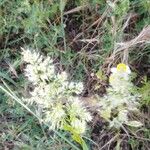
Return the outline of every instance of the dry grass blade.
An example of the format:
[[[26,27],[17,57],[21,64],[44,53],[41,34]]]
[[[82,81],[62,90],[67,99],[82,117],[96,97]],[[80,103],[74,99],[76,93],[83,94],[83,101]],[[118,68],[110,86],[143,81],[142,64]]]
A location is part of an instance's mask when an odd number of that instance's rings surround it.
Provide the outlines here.
[[[126,42],[121,43],[117,43],[116,46],[115,50],[113,51],[116,53],[129,48],[135,46],[139,43],[149,42],[150,38],[150,25],[146,27],[140,32],[140,34],[138,36],[131,40]]]
[[[91,38],[93,38],[96,32],[96,31],[104,19],[105,19],[108,12],[109,8],[107,7],[104,12],[97,20],[84,30],[84,32],[85,32],[92,28],[92,27],[96,25],[96,27],[94,31],[91,36]],[[78,40],[84,33],[82,32],[78,34],[77,34],[69,45],[69,46],[73,44],[72,43]],[[88,44],[81,49],[85,49],[84,48],[89,46],[89,41]]]
[[[10,72],[11,72],[16,76],[14,77],[18,78],[18,75],[14,67],[13,68],[13,64],[12,66],[9,62],[5,62],[8,64]]]
[[[64,12],[64,15],[66,15],[78,12],[88,7],[88,5],[84,5],[77,7],[70,10],[66,12]]]
[[[106,61],[103,66],[103,68],[106,68],[107,66],[107,73],[111,72],[110,71],[110,68],[114,62],[114,61],[118,60],[118,57],[123,54],[123,62],[126,62],[127,63],[128,54],[129,50],[129,48],[132,48],[136,46],[137,44],[142,43],[149,43],[150,41],[150,25],[147,25],[149,26],[143,28],[143,29],[139,34],[138,36],[133,39],[129,41],[120,43],[116,43],[116,45],[114,49],[114,51],[110,57],[106,59]]]
[[[93,39],[87,39],[77,40],[85,43],[91,43],[95,42],[99,43],[99,40],[95,38],[91,38]]]

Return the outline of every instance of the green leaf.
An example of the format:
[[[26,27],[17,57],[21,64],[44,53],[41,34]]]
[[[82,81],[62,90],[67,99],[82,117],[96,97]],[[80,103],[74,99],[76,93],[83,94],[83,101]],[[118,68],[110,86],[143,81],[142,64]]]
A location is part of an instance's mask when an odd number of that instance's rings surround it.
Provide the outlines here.
[[[14,85],[17,86],[17,84],[11,79],[7,73],[0,72],[0,79],[1,77],[5,79]]]
[[[87,145],[80,134],[76,134],[76,133],[72,135],[73,140],[80,144],[81,145],[83,150],[89,150],[89,149]]]
[[[80,144],[81,146],[82,144],[82,139],[80,135],[78,134],[73,134],[72,136],[73,140]]]

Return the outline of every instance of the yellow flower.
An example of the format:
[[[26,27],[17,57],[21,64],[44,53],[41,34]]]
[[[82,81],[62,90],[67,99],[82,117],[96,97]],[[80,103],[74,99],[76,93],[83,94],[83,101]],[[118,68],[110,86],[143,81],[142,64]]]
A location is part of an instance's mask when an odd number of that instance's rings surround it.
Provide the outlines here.
[[[126,72],[127,70],[127,65],[123,64],[125,63],[121,63],[117,65],[117,71]]]
[[[120,73],[118,74],[122,73],[120,74],[124,73],[122,74],[126,73],[124,74],[130,74],[131,72],[131,71],[129,67],[130,66],[125,65],[127,64],[121,63],[116,66],[118,67],[115,67],[111,68],[111,72],[114,73]]]

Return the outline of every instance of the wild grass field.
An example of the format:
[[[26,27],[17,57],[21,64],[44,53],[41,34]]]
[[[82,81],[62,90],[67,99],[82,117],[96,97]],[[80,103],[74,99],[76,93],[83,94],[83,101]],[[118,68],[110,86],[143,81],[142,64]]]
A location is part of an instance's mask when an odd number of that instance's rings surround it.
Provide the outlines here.
[[[0,150],[104,150],[150,150],[150,0],[0,0]]]

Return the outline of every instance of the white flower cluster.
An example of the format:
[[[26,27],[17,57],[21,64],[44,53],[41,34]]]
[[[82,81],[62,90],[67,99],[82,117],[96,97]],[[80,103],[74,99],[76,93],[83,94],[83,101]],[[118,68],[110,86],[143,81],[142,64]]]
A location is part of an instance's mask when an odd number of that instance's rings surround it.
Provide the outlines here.
[[[92,118],[90,114],[83,106],[80,100],[76,97],[69,97],[69,99],[65,106],[61,103],[58,103],[53,106],[51,111],[47,111],[46,114],[45,118],[46,122],[51,122],[51,128],[54,129],[61,129],[69,131],[76,134],[81,134],[85,133],[87,126],[87,122],[91,121]]]
[[[33,84],[34,90],[30,92],[31,97],[24,100],[30,104],[34,104],[36,106],[37,110],[41,110],[41,115],[42,113],[43,120],[49,124],[51,129],[60,129],[69,131],[73,134],[78,135],[82,134],[86,131],[87,127],[87,122],[91,121],[92,118],[90,114],[87,110],[83,105],[77,96],[73,96],[74,93],[79,94],[83,91],[83,84],[80,82],[69,82],[66,72],[58,73],[55,72],[55,68],[53,62],[53,60],[48,57],[46,58],[42,56],[34,51],[27,50],[22,51],[23,59],[27,64],[25,71],[25,75],[27,76],[29,81]],[[137,127],[143,125],[139,122],[135,121],[130,121],[128,115],[130,111],[138,111],[137,106],[138,108],[139,102],[138,104],[139,95],[134,92],[134,86],[130,79],[131,70],[127,65],[123,64],[118,64],[116,68],[112,68],[111,71],[112,72],[109,78],[110,87],[107,88],[107,93],[102,99],[101,97],[99,102],[100,110],[99,108],[100,115],[110,123],[110,127],[114,127],[118,128],[125,124]]]
[[[100,115],[108,121],[110,122],[110,127],[114,126],[114,127],[118,128],[124,124],[131,124],[131,122],[128,117],[128,113],[131,111],[138,111],[137,107],[139,103],[138,104],[139,95],[135,93],[134,89],[135,89],[130,79],[131,70],[130,69],[127,65],[120,63],[122,64],[118,64],[116,68],[112,68],[111,71],[112,73],[109,78],[110,87],[108,87],[107,92],[107,94],[101,99],[100,104],[101,108],[100,109]],[[142,124],[140,123],[136,122],[140,125]],[[137,125],[138,124],[134,125],[137,126]]]
[[[31,93],[31,97],[24,100],[31,104],[36,104],[37,108],[42,110],[42,112],[43,120],[50,124],[51,125],[51,129],[62,129],[77,132],[75,133],[81,134],[85,132],[87,122],[91,120],[91,116],[89,112],[84,107],[79,100],[79,98],[71,96],[75,93],[78,94],[82,92],[83,88],[83,84],[80,82],[78,83],[74,82],[70,82],[66,79],[68,78],[66,72],[58,73],[55,72],[55,70],[52,59],[48,57],[46,58],[42,56],[34,51],[31,51],[27,49],[28,50],[23,50],[22,54],[23,56],[23,60],[28,63],[27,64],[25,71],[25,75],[27,76],[29,81],[34,84],[34,89]]]
[[[86,129],[86,122],[88,122],[92,120],[92,118],[90,114],[83,106],[82,102],[77,98],[72,98],[70,102],[71,102],[69,106],[68,104],[67,111],[68,111],[70,124],[73,128],[74,132],[78,133],[76,134],[84,133]]]
[[[23,60],[28,63],[28,64],[25,70],[26,75],[31,82],[36,85],[37,84],[42,83],[40,82],[44,82],[51,79],[55,74],[54,66],[52,64],[53,61],[48,57],[46,59],[38,53],[31,51],[28,49],[27,50],[23,50],[22,54],[23,56]]]

